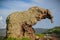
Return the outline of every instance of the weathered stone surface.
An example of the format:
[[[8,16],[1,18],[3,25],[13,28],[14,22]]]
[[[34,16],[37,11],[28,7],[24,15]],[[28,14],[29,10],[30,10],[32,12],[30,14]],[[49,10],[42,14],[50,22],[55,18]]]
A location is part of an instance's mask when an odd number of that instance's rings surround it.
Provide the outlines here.
[[[38,22],[37,21],[47,18],[51,20],[51,22],[53,22],[52,19],[52,15],[51,15],[49,10],[47,9],[45,9],[37,7],[33,7],[29,8],[27,11],[21,12],[15,12],[9,15],[6,20],[7,28],[6,26],[7,30],[7,33],[6,31],[7,37],[22,38],[23,36],[31,38],[33,40],[35,40],[35,36],[34,31],[32,27],[34,25]]]

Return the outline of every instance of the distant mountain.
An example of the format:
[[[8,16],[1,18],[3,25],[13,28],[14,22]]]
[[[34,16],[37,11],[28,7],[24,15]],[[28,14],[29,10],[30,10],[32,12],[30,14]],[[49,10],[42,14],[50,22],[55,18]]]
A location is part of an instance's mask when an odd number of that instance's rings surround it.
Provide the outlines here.
[[[6,36],[6,29],[0,29],[0,36]]]
[[[34,28],[36,34],[43,33],[47,31],[49,29],[39,28]]]

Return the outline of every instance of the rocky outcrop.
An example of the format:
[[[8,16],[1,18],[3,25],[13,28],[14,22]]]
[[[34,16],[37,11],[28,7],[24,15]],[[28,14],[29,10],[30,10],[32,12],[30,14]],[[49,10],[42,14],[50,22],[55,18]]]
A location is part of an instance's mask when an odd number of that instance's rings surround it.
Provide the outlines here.
[[[49,11],[49,10],[37,7],[33,7],[29,8],[27,11],[21,12],[15,12],[9,15],[6,20],[7,27],[6,28],[7,32],[5,33],[7,34],[6,37],[11,37],[18,38],[22,38],[24,35],[24,37],[28,37],[32,39],[30,40],[35,40],[35,36],[34,31],[32,27],[34,25],[38,22],[36,21],[39,21],[46,18],[50,19],[52,22],[52,16]]]

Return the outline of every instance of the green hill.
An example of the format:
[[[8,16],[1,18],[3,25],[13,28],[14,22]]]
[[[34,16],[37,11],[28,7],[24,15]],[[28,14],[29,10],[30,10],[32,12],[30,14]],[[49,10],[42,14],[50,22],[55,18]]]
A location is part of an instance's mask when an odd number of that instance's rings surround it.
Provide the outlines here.
[[[38,34],[46,32],[48,29],[40,28],[34,28],[35,32],[35,34]]]
[[[60,26],[57,26],[53,28],[48,30],[48,31],[44,33],[47,33],[52,34],[52,33],[56,34],[60,34]]]

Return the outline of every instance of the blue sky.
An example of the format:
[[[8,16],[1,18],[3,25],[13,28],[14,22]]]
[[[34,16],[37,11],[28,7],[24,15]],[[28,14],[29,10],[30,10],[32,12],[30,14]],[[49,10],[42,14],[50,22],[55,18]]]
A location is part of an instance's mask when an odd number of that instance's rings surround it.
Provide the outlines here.
[[[49,19],[45,19],[38,22],[37,23],[37,24],[32,27],[37,28],[52,28],[56,26],[60,26],[60,17],[59,19],[60,15],[60,0],[16,0],[18,1],[14,0],[16,1],[12,0],[14,1],[10,0],[11,1],[7,0],[0,0],[0,28],[6,28],[6,24],[5,20],[6,22],[6,17],[13,12],[17,11],[21,11],[28,10],[30,7],[35,6],[39,6],[39,7],[48,9],[52,12],[51,13],[53,16],[54,23],[51,24]]]

